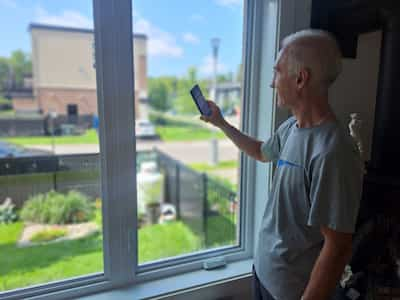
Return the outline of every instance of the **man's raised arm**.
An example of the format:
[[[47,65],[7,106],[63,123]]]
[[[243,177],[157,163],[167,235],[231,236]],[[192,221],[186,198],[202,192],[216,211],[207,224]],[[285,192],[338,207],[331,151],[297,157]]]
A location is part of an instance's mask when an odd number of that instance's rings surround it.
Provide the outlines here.
[[[203,115],[199,118],[208,124],[208,122],[221,129],[230,140],[242,151],[253,158],[259,161],[265,162],[269,162],[271,160],[264,156],[261,149],[262,142],[249,136],[244,134],[234,127],[227,122],[222,116],[219,107],[212,101],[207,101],[212,111],[212,115],[208,117],[208,116]]]

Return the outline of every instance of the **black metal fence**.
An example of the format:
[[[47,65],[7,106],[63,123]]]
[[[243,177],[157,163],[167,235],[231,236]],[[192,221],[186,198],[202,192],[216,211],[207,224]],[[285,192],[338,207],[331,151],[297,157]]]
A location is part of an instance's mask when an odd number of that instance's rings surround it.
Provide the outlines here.
[[[48,117],[44,116],[30,117],[27,116],[23,117],[18,117],[0,118],[0,136],[7,136],[11,137],[16,136],[37,136],[50,135],[52,131],[52,126],[54,126],[54,134],[59,135],[63,134],[63,126],[66,124],[72,124],[77,132],[81,132],[90,128],[92,128],[93,119],[93,115],[88,114],[86,115],[71,116],[65,115],[60,115],[52,120]]]
[[[0,118],[0,136],[40,136],[44,135],[45,131],[45,120],[42,116],[38,118]]]
[[[18,207],[22,207],[23,203],[31,196],[41,193],[45,193],[51,190],[55,190],[61,192],[65,192],[71,190],[78,190],[93,198],[100,197],[100,167],[98,154],[83,154],[78,155],[37,156],[28,157],[10,158],[4,158],[0,159],[0,201],[9,196]]]
[[[219,245],[221,240],[228,242],[234,240],[236,236],[236,208],[237,204],[236,193],[222,182],[190,168],[180,162],[157,150],[151,151],[141,151],[136,154],[138,172],[143,161],[156,161],[159,169],[164,176],[164,202],[173,204],[176,208],[177,218],[189,226],[193,232],[204,238],[204,243],[207,247]],[[61,192],[67,192],[71,190],[77,190],[87,195],[92,199],[101,198],[100,169],[99,154],[81,154],[75,155],[39,156],[0,159],[0,202],[9,196],[17,207],[21,207],[28,198],[39,193],[44,193],[54,190]],[[215,236],[216,231],[224,237]]]
[[[196,171],[186,166],[180,162],[157,150],[155,150],[160,170],[164,172],[165,176],[165,189],[167,197],[166,201],[175,205],[177,212],[178,218],[184,221],[197,234],[204,234],[204,242],[206,247],[217,246],[221,246],[221,240],[226,244],[230,244],[234,242],[237,236],[237,193],[229,187],[229,185],[217,179]]]

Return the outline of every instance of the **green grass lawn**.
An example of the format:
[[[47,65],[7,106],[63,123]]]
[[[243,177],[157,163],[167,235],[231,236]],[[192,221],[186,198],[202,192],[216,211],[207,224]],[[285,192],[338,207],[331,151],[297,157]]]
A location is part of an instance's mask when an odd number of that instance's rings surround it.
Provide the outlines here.
[[[12,109],[8,109],[10,110],[0,110],[0,118],[6,118],[15,117],[15,111]]]
[[[204,172],[218,170],[229,169],[233,168],[234,169],[238,167],[238,161],[232,160],[230,161],[221,161],[215,166],[209,164],[203,163],[195,163],[189,164],[190,167],[200,172]]]
[[[22,248],[16,247],[16,243],[22,231],[23,227],[21,221],[10,225],[0,225],[0,291],[36,284],[87,274],[103,271],[103,261],[101,235],[97,234],[86,238],[73,241],[68,241],[44,245]]]
[[[179,221],[166,224],[158,224],[145,227],[139,230],[138,238],[139,240],[139,254],[138,258],[140,263],[148,262],[153,260],[181,255],[200,250],[201,248],[201,239],[190,230],[188,226]]]
[[[16,244],[23,230],[23,222],[18,222],[10,224],[0,224],[0,291],[4,291],[68,278],[100,272],[103,272],[102,234],[98,233],[81,239],[70,241],[65,241],[19,248]],[[234,244],[236,237],[236,229],[235,220],[231,220],[229,216],[217,215],[208,217],[207,238],[205,242],[204,237],[204,232],[195,232],[188,222],[176,221],[169,223],[146,226],[138,230],[138,255],[139,263],[143,263],[194,252],[207,248]],[[93,217],[96,224],[102,225],[101,208],[97,208]]]
[[[102,235],[98,234],[77,240],[61,242],[22,248],[17,248],[16,243],[23,229],[22,223],[18,222],[10,225],[0,225],[0,291],[24,287],[35,284],[46,283],[51,281],[69,278],[103,271]],[[191,232],[189,228],[181,222],[174,222],[169,224],[148,226],[139,230],[139,262],[141,263],[200,250],[201,244],[200,238]],[[95,221],[99,221],[98,214]]]
[[[221,139],[225,138],[225,135],[220,131],[214,132],[204,128],[200,127],[186,126],[188,127],[176,126],[157,126],[156,129],[157,134],[159,135],[161,140],[166,141],[184,141],[205,140],[210,139],[215,136],[216,138]]]
[[[6,104],[10,104],[11,106],[12,102],[12,101],[3,97],[4,96],[0,96],[0,105]]]
[[[235,244],[236,240],[236,221],[231,219],[233,218],[229,216],[217,215],[219,216],[213,216],[208,218],[207,235],[207,239],[206,243],[208,248],[231,245]]]
[[[219,139],[222,139],[226,136],[220,131],[215,133],[204,128],[198,127],[159,126],[157,126],[156,131],[161,140],[168,142],[173,141],[182,141],[205,140],[209,139],[215,136]],[[98,144],[98,137],[94,128],[86,131],[84,135],[62,136],[55,136],[54,141],[56,145],[77,144]],[[7,142],[22,146],[33,145],[51,145],[52,141],[52,137],[48,136],[24,136],[20,137],[13,137],[5,139]]]
[[[66,136],[55,136],[54,141],[56,145],[67,144],[98,144],[98,139],[96,131],[94,129],[86,130],[86,133],[82,135]],[[5,141],[22,146],[31,145],[51,145],[52,141],[52,137],[48,136],[37,136],[31,137],[27,136],[18,137],[6,138]]]

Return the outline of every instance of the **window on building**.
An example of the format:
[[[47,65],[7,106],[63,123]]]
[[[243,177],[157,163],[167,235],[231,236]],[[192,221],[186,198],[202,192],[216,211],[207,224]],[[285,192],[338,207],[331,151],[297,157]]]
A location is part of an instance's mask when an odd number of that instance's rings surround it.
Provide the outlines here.
[[[78,112],[78,105],[76,104],[68,104],[67,107],[67,115],[68,123],[73,124],[77,124],[78,122],[79,113]]]
[[[67,107],[67,115],[70,116],[78,116],[78,105],[76,104],[68,104]]]

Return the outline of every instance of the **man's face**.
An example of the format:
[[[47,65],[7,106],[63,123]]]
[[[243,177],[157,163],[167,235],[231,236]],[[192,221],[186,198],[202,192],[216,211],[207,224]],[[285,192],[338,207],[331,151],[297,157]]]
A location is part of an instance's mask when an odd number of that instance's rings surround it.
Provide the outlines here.
[[[285,49],[283,49],[279,52],[274,68],[274,74],[273,79],[271,84],[271,88],[275,88],[277,92],[278,102],[278,107],[286,107],[290,108],[294,103],[296,99],[296,77],[289,74],[288,69],[287,57]]]

